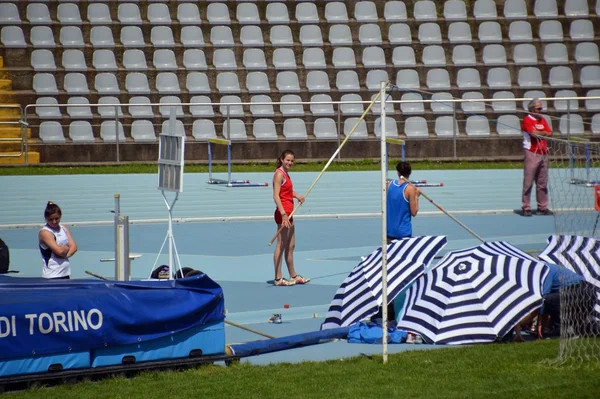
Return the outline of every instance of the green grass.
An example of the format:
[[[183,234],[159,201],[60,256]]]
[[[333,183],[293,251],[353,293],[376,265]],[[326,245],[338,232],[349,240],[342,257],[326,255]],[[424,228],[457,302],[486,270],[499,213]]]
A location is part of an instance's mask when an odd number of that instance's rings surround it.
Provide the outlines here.
[[[120,165],[67,166],[12,166],[0,167],[0,175],[49,175],[72,174],[120,174],[157,173],[157,164],[124,164]],[[410,162],[414,170],[456,170],[479,169],[517,169],[522,168],[522,162],[467,162],[463,161],[447,162],[430,161],[428,162]],[[357,161],[333,161],[327,171],[367,171],[380,170],[380,163],[375,160],[361,160]],[[273,172],[276,163],[249,163],[232,166],[234,172]],[[318,172],[324,169],[326,162],[311,162],[305,163],[299,162],[293,167],[295,172]],[[199,164],[189,164],[185,166],[185,173],[208,173],[208,166]],[[226,165],[219,164],[214,167],[214,172],[226,172]],[[390,170],[395,169],[396,160],[388,166]]]
[[[205,366],[179,372],[174,371],[145,373],[131,379],[114,378],[71,385],[25,391],[11,394],[10,398],[54,398],[61,399],[91,397],[122,398],[212,398],[326,398],[516,398],[522,399],[575,398],[600,398],[599,366],[597,362],[571,368],[549,366],[547,360],[555,358],[558,352],[558,340],[517,344],[491,345],[409,352],[391,355],[387,365],[383,365],[380,356],[354,358],[342,360],[261,366],[238,364],[231,367]]]

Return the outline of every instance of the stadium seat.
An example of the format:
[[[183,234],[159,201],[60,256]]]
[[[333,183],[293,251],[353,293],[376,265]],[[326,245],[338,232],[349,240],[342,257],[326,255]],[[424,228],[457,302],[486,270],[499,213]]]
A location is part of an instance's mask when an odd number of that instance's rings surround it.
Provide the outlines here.
[[[363,48],[362,62],[365,68],[385,68],[387,64],[386,61],[385,54],[382,48],[375,46]]]
[[[350,139],[368,139],[368,133],[366,123],[363,119],[352,117],[348,118],[344,122],[344,136],[349,137],[350,135]]]
[[[89,105],[89,100],[85,97],[73,96],[68,98],[67,104],[70,104],[67,107],[67,113],[71,119],[92,119],[93,117],[91,109]],[[76,104],[78,106],[72,106]]]
[[[62,3],[58,5],[57,12],[57,19],[61,25],[82,25],[82,21],[79,10],[79,6],[73,3]]]
[[[122,119],[123,115],[121,106],[115,107],[114,104],[120,104],[120,100],[116,97],[112,96],[105,96],[99,98],[98,103],[100,105],[108,105],[113,104],[110,106],[100,106],[96,109],[100,115],[101,119],[115,119],[116,115],[117,116]],[[114,111],[116,107],[116,112]]]
[[[30,40],[34,48],[55,48],[56,44],[54,40],[54,36],[51,29],[47,26],[33,26],[30,31]]]
[[[297,95],[293,95],[289,94],[287,95],[283,95],[280,100],[281,104],[280,105],[280,110],[283,116],[287,117],[288,116],[304,116],[304,108],[303,104],[299,104],[303,100]]]
[[[335,114],[333,106],[330,102],[332,101],[331,96],[324,94],[316,94],[311,97],[310,112],[315,116],[332,116]]]
[[[343,2],[339,2],[330,2],[325,5],[325,12],[324,16],[328,24],[341,23],[348,23],[349,19],[348,18],[348,14],[346,6]]]
[[[329,79],[327,73],[323,71],[310,71],[307,75],[306,81],[307,87],[309,92],[329,92],[330,90]]]
[[[190,99],[190,103],[195,104],[189,106],[190,112],[193,117],[208,118],[213,118],[215,114],[214,115],[214,110],[212,105],[210,105],[211,101],[209,97],[201,95],[199,96],[194,96]]]
[[[444,69],[432,69],[427,72],[427,79],[426,83],[429,90],[450,90],[451,86],[450,81],[448,70]]]
[[[528,99],[539,98],[543,98],[547,97],[545,93],[543,91],[537,90],[531,90],[529,91],[528,91],[523,94],[523,98],[526,98],[527,100],[522,101],[522,109],[526,111],[528,111],[527,107],[530,100]],[[543,112],[547,112],[548,108],[547,107],[547,101],[545,100],[541,100],[542,104]]]
[[[82,33],[81,28],[74,26],[64,26],[60,30],[59,38],[60,42],[64,48],[84,48],[85,46]]]
[[[455,46],[452,52],[452,61],[455,66],[476,66],[477,62],[473,46],[469,45],[459,45]]]
[[[532,31],[530,23],[526,21],[515,21],[510,23],[509,27],[508,36],[510,41],[514,43],[527,42],[532,42],[533,40]]]
[[[49,50],[43,49],[37,49],[32,52],[30,60],[31,65],[34,70],[40,72],[51,72],[56,71],[56,66],[54,58],[54,54]]]
[[[246,83],[246,87],[249,93],[253,94],[258,93],[270,93],[271,89],[270,88],[269,81],[266,73],[264,72],[255,71],[247,73]]]
[[[536,67],[524,67],[519,69],[518,76],[518,83],[519,87],[526,89],[533,88],[542,88],[542,79],[540,70]]]
[[[364,46],[381,45],[383,42],[381,32],[379,25],[375,24],[362,24],[359,28],[359,32],[358,37],[360,44]]]
[[[199,119],[193,122],[192,131],[192,135],[196,140],[200,140],[204,141],[210,138],[217,138],[215,128],[213,120]]]
[[[429,133],[426,120],[422,117],[410,117],[405,120],[404,127],[404,133],[407,138],[429,138]]]
[[[266,95],[256,95],[251,97],[250,111],[253,117],[274,117],[275,113],[274,112],[274,108],[272,103],[272,99]]]
[[[159,112],[163,118],[169,118],[173,109],[175,109],[175,113],[178,118],[184,116],[183,107],[182,107],[180,98],[176,96],[162,96],[159,101]]]
[[[3,46],[7,48],[26,48],[27,44],[25,41],[24,34],[22,30],[19,26],[6,26],[2,28],[0,34],[0,40]]]
[[[501,115],[498,119],[496,123],[496,131],[499,136],[522,136],[521,127],[521,122],[516,115]]]
[[[126,26],[121,28],[120,38],[121,42],[125,48],[144,48],[145,46],[144,38],[140,27],[136,26]]]
[[[87,82],[86,76],[81,73],[75,72],[71,73],[64,74],[64,80],[63,87],[66,92],[71,95],[89,94],[89,90]]]
[[[385,129],[386,137],[390,137],[397,138],[398,134],[397,122],[394,118],[386,117],[385,120]],[[375,120],[374,133],[376,137],[381,137],[382,125],[380,117]]]
[[[366,81],[366,86],[369,91],[379,91],[381,88],[381,82],[388,82],[389,80],[388,74],[386,70],[371,70],[367,72]]]
[[[422,60],[423,64],[427,67],[446,67],[446,50],[442,46],[436,45],[431,45],[423,48],[422,53]]]
[[[565,16],[568,18],[585,18],[589,17],[589,13],[588,2],[587,0],[566,0],[564,7]]]
[[[273,46],[278,47],[293,47],[293,41],[292,32],[289,26],[285,25],[276,25],[271,28],[270,33],[270,41]]]
[[[184,48],[200,48],[205,46],[205,42],[201,28],[198,26],[183,26],[181,29],[181,42]],[[228,42],[225,39],[224,42],[218,45]]]
[[[179,80],[176,74],[172,72],[161,72],[156,75],[156,89],[159,94],[180,94],[181,90],[179,84]]]
[[[503,13],[506,20],[526,20],[528,15],[527,8],[526,4],[524,0],[505,0],[503,9]]]
[[[176,135],[185,136],[185,129],[182,121],[180,120],[176,120],[175,127],[175,133]],[[165,134],[169,133],[170,125],[170,121],[168,120],[164,120],[161,126],[161,134]]]
[[[221,93],[240,93],[240,87],[237,73],[229,72],[220,72],[217,76],[217,90]]]
[[[554,101],[554,105],[555,111],[560,112],[577,112],[579,108],[578,100],[564,100],[559,98],[577,97],[577,93],[572,90],[559,90],[553,95],[557,98]]]
[[[126,82],[126,90],[131,94],[150,94],[150,89],[147,77],[145,74],[138,72],[132,72],[127,74],[125,82]]]
[[[448,28],[448,38],[449,42],[454,44],[461,43],[472,43],[472,38],[470,26],[465,22],[451,22]]]
[[[215,49],[213,53],[213,64],[216,70],[220,71],[221,70],[237,70],[237,62],[234,53],[231,49]]]
[[[559,130],[560,134],[564,136],[573,135],[583,135],[585,131],[584,123],[581,115],[577,114],[571,114],[567,115],[561,115],[559,123]]]
[[[298,76],[295,71],[285,71],[283,72],[278,72],[276,78],[276,86],[280,93],[296,93],[300,92],[300,88]]]
[[[192,70],[190,71],[199,70],[207,70],[208,68],[205,55],[203,50],[199,49],[185,49],[183,56],[183,65],[186,70]],[[248,66],[245,67],[248,68]]]
[[[335,68],[342,69],[346,68],[347,69],[356,68],[356,62],[354,52],[352,48],[344,47],[339,47],[334,49],[333,50],[332,59],[332,63]]]
[[[293,70],[297,70],[296,60],[295,55],[293,50],[288,48],[277,48],[273,53],[273,64],[276,70],[286,70],[288,69]]]
[[[467,12],[465,2],[461,0],[449,0],[444,3],[444,7],[443,11],[444,19],[447,21],[467,21]]]
[[[314,125],[313,134],[317,139],[330,140],[337,139],[338,135],[336,124],[334,120],[330,118],[319,118],[315,120]]]
[[[278,137],[277,134],[274,121],[271,119],[256,119],[253,124],[253,136],[258,140],[277,140]]]
[[[233,141],[235,140],[240,141],[247,140],[247,136],[244,122],[241,120],[234,119],[230,120],[224,122],[222,128],[222,134],[225,138]]]
[[[36,73],[33,78],[33,84],[32,86],[37,95],[58,95],[59,93],[56,83],[54,75],[50,73]]]
[[[481,81],[478,69],[472,68],[460,68],[457,73],[456,83],[459,90],[466,90],[481,89]]]
[[[416,60],[415,53],[413,48],[409,46],[398,46],[393,49],[392,58],[392,62],[395,68],[401,68],[405,67],[408,68],[416,66]]]
[[[269,24],[273,25],[276,24],[280,24],[289,25],[290,22],[287,5],[283,3],[275,2],[277,3],[271,3],[267,4],[265,16]]]
[[[598,45],[595,43],[587,42],[582,43],[578,43],[575,50],[575,60],[577,64],[600,64],[600,59]]]
[[[354,17],[358,23],[377,23],[378,19],[377,10],[374,2],[370,1],[361,1],[355,3],[354,12]]]
[[[144,71],[148,69],[145,56],[142,50],[136,49],[132,49],[128,50],[125,50],[123,54],[123,65],[127,71]]]
[[[339,105],[340,112],[345,116],[358,115],[362,115],[364,112],[364,106],[362,102],[362,98],[357,94],[345,94],[341,96],[340,101],[343,101]]]
[[[513,99],[513,101],[492,101],[492,108],[495,113],[513,113],[513,114],[517,112],[516,105],[516,101],[514,101],[515,96],[512,92],[508,91],[498,91],[493,94],[493,99]]]
[[[414,70],[408,69],[404,69],[397,72],[396,83],[397,86],[402,89],[420,89],[420,84],[418,72]]]
[[[487,66],[501,65],[503,66],[507,64],[507,60],[505,48],[503,45],[497,44],[489,44],[484,47],[482,57],[483,63]]]
[[[114,73],[108,72],[105,72],[96,74],[95,79],[95,90],[101,95],[120,95],[120,90],[117,79]]]
[[[393,24],[389,26],[388,33],[388,37],[390,44],[395,45],[408,45],[412,44],[412,36],[411,31],[409,25],[402,23],[396,23],[398,24]]]
[[[189,72],[186,78],[186,88],[190,93],[195,94],[207,94],[211,93],[211,89],[209,83],[206,73],[200,72]]]
[[[452,137],[456,134],[457,137],[459,134],[458,123],[453,117],[449,116],[443,116],[436,118],[435,123],[434,130],[436,137]]]
[[[558,19],[558,9],[557,5],[556,0],[536,0],[534,5],[533,12],[537,20],[538,19]]]
[[[20,17],[18,9],[16,4],[10,3],[4,3],[0,5],[0,25],[20,25],[22,21]],[[29,13],[30,7],[34,4],[29,4],[27,8],[27,18],[32,24]],[[47,6],[43,5],[47,11],[48,10]],[[48,15],[49,18],[49,12]]]
[[[234,42],[233,35],[230,26],[216,26],[211,28],[210,41],[214,47],[234,47]]]
[[[563,43],[550,43],[545,45],[544,50],[544,60],[546,64],[554,65],[559,64],[568,64],[569,62],[568,54],[566,45]],[[577,57],[577,50],[576,55]]]
[[[452,100],[453,96],[449,93],[445,92],[437,92],[432,95],[430,99],[436,101],[429,104],[431,109],[434,114],[452,114],[453,110],[457,103],[449,102],[444,102],[447,100]]]
[[[134,142],[156,142],[156,134],[152,122],[147,120],[136,120],[131,125],[131,136]]]
[[[478,21],[490,20],[495,21],[497,20],[497,14],[496,5],[495,1],[491,0],[477,0],[474,5],[473,12],[474,17]]]
[[[591,66],[585,66],[581,68],[580,73],[580,82],[582,87],[600,87],[600,66],[595,65]]]
[[[65,143],[65,139],[62,127],[59,122],[53,121],[45,121],[40,124],[39,129],[39,137],[43,143],[54,144]]]
[[[533,44],[519,44],[514,47],[513,52],[513,60],[516,65],[538,65],[538,60],[536,48]]]
[[[305,47],[315,46],[322,47],[323,45],[323,36],[321,32],[320,27],[316,25],[304,25],[300,27],[299,39],[301,44]]]
[[[172,31],[170,26],[154,26],[151,30],[150,36],[152,45],[156,48],[171,48],[175,47],[175,43]]]
[[[425,113],[424,107],[424,103],[420,102],[409,102],[407,103],[401,103],[400,106],[401,112],[404,114],[417,114],[421,115]],[[422,101],[423,99],[422,95],[418,93],[404,93],[401,98],[402,101]]]
[[[486,21],[479,24],[478,37],[481,43],[502,43],[502,35],[501,28],[499,23],[494,21]]]
[[[219,111],[223,117],[244,117],[244,112],[243,107],[240,102],[242,102],[240,97],[235,95],[227,95],[221,97],[220,102]]]
[[[111,16],[110,11],[106,3],[89,3],[87,10],[87,18],[88,22],[92,25],[107,25],[112,24],[112,20]]]
[[[172,21],[171,22],[170,12],[167,4],[160,3],[162,4],[149,4],[147,10],[147,17],[151,25],[170,25]]]
[[[564,40],[563,35],[563,30],[562,25],[559,21],[553,20],[548,20],[540,23],[539,28],[539,37],[542,42],[561,42]]]
[[[190,3],[183,3],[178,5],[177,10],[177,19],[181,25],[201,25],[201,19],[200,15],[199,10],[196,4]]]
[[[26,17],[30,24],[35,25],[52,25],[52,20],[47,4],[37,3],[28,3],[26,10]],[[3,5],[3,7],[0,11],[7,14],[0,14],[5,22],[2,23],[10,23],[21,24],[21,22],[16,5],[10,4],[12,5]]]
[[[591,112],[596,112],[600,111],[600,100],[598,99],[586,99],[585,102],[585,107],[586,111]],[[586,97],[600,97],[600,90],[598,89],[593,89],[595,90],[590,90],[586,93]]]
[[[442,44],[442,38],[440,26],[436,23],[433,22],[423,23],[423,24],[419,25],[418,32],[418,38],[421,44]]]
[[[117,142],[117,128],[118,130],[118,138],[119,142],[125,142],[126,140],[124,133],[123,126],[121,122],[115,125],[115,121],[105,121],[101,123],[100,132],[100,137],[106,142]]]
[[[386,1],[384,8],[384,18],[387,23],[392,22],[407,21],[408,17],[407,16],[407,11],[406,6],[403,1],[391,0],[393,1]]]
[[[137,4],[131,3],[123,3],[118,6],[117,18],[121,25],[142,25],[142,20],[139,8]]]
[[[483,101],[475,101],[471,102],[462,102],[461,105],[462,110],[467,113],[485,113],[485,105]],[[483,94],[479,92],[467,92],[462,95],[462,100],[483,100]]]
[[[437,21],[437,14],[436,7],[434,2],[429,0],[419,0],[414,3],[413,10],[415,20],[419,22],[432,21]]]
[[[240,34],[240,40],[243,47],[264,47],[264,42],[262,33],[261,29],[257,26],[242,26]]]
[[[51,119],[61,119],[62,115],[58,106],[45,106],[43,107],[35,107],[35,111],[39,118],[44,120]],[[58,101],[52,97],[38,97],[36,100],[36,105],[58,105]]]
[[[303,64],[305,69],[326,69],[326,64],[325,57],[323,49],[314,47],[316,48],[308,48],[304,49],[303,56]]]
[[[212,2],[208,4],[206,15],[209,24],[216,25],[227,25],[231,24],[231,18],[230,20],[229,10],[228,6],[224,4]]]
[[[69,126],[69,138],[75,143],[94,143],[95,140],[90,122],[86,121],[72,121]]]
[[[284,137],[288,140],[305,140],[308,138],[307,135],[306,126],[304,120],[297,118],[291,118],[285,120],[283,126],[283,133]]]
[[[340,46],[349,45],[349,46],[353,44],[352,35],[349,25],[331,25],[329,31],[329,36],[328,34],[329,41],[332,46]]]
[[[319,18],[317,8],[315,4],[306,2],[297,3],[296,7],[295,16],[298,23],[303,24],[319,24]]]
[[[356,92],[360,91],[360,85],[358,75],[356,71],[352,70],[347,70],[345,71],[341,71],[337,72],[336,79],[336,86],[339,92]]]
[[[91,28],[90,35],[90,42],[94,48],[114,48],[115,45],[112,32],[110,28],[106,26],[95,26]]]
[[[118,68],[115,57],[114,52],[110,50],[104,49],[94,51],[92,60],[92,64],[96,71],[103,72],[107,72],[109,71],[114,72],[118,70]],[[83,60],[83,53],[78,50],[70,50],[73,51],[79,51]]]
[[[178,67],[175,56],[174,50],[166,49],[159,49],[154,51],[153,56],[153,64],[157,71],[177,71]],[[215,50],[215,54],[218,50]]]
[[[571,68],[564,66],[557,66],[550,69],[548,82],[552,88],[569,88],[573,87],[573,74]]]
[[[132,96],[129,100],[129,104],[128,111],[133,118],[151,118],[155,116],[152,109],[151,102],[149,98],[144,96]]]
[[[487,117],[478,115],[469,116],[466,121],[466,127],[465,129],[467,136],[489,136],[490,132],[489,123]]]
[[[376,101],[371,108],[371,113],[374,115],[380,115],[381,113],[381,103],[380,101]],[[386,114],[389,115],[393,115],[394,113],[394,107],[393,103],[388,101],[385,106]],[[375,97],[379,94],[376,93],[371,96],[371,101],[375,101]]]
[[[600,134],[600,114],[595,114],[594,116],[593,114],[591,125],[591,130],[592,134]],[[600,14],[599,10],[596,10],[597,15],[600,15]],[[598,3],[596,4],[600,4],[600,3]]]
[[[583,19],[579,20],[575,20],[571,22],[570,29],[570,34],[571,40],[576,41],[594,41],[595,34],[593,24],[591,20],[587,19]]]

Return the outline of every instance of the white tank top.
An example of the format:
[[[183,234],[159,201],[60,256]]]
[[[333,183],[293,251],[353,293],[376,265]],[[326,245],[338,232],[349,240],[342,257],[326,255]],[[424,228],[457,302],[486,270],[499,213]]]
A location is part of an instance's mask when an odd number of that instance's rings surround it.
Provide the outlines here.
[[[39,245],[43,261],[42,278],[54,278],[70,276],[70,264],[68,258],[59,258],[49,249],[47,245],[40,243]],[[54,235],[57,245],[62,246],[69,243],[68,237],[65,228],[60,224],[60,230],[57,232],[51,229],[47,226],[45,226],[41,229],[49,231]]]

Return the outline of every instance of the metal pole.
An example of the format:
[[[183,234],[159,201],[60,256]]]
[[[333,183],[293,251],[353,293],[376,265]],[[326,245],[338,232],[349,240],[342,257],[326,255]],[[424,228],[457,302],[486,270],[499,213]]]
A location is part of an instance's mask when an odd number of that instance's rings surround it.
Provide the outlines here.
[[[231,184],[231,141],[230,136],[231,138],[230,125],[230,107],[228,104],[227,109],[227,136],[226,138],[228,141],[227,147],[228,151],[228,159],[227,163],[228,175],[228,184]]]
[[[208,166],[209,180],[208,178],[209,183],[212,183],[212,145],[210,141],[208,141]]]
[[[570,160],[570,172],[571,182],[574,182],[575,172],[574,168],[575,166],[575,146],[570,141],[570,102],[571,101],[567,100],[567,139],[569,144]]]
[[[120,162],[120,158],[119,141],[119,131],[118,126],[119,128],[118,121],[119,121],[118,112],[117,106],[115,106],[115,123],[116,151],[116,159],[118,163]]]
[[[119,276],[119,244],[118,227],[120,212],[120,194],[114,194],[115,205],[114,214],[114,245],[115,257],[114,255],[115,261],[115,280],[118,280]]]
[[[386,116],[385,105],[385,91],[387,86],[387,82],[381,82],[380,93],[381,108],[380,112],[381,124],[381,202],[382,248],[382,324],[382,349],[383,363],[387,365],[388,359],[388,350],[387,327],[388,312],[387,271],[387,223],[386,219],[387,205],[387,161],[385,120]]]
[[[457,157],[457,137],[458,133],[457,131],[456,110],[456,103],[454,102],[452,103],[453,109],[453,157],[456,161]]]
[[[341,104],[338,104],[337,111],[337,139],[338,149],[340,145],[340,134],[342,130],[341,121],[341,113],[340,108],[341,110]],[[341,161],[341,150],[337,155],[338,162],[340,159]]]

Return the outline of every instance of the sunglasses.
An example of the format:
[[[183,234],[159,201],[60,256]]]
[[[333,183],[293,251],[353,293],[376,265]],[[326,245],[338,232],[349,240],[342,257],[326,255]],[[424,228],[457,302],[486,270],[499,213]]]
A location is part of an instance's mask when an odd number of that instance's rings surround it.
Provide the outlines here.
[[[544,109],[541,107],[537,107],[533,109],[537,111],[541,111]]]

